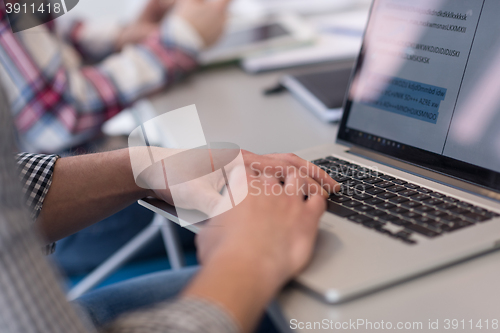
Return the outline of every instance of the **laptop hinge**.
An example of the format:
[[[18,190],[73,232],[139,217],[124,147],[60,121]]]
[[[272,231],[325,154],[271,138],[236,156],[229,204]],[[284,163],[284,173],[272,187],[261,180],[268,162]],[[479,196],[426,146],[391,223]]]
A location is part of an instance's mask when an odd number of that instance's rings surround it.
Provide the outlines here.
[[[500,201],[500,193],[475,184],[452,177],[412,164],[371,151],[360,147],[352,146],[348,152],[352,154],[360,156],[407,172],[450,186],[485,197],[498,201]]]

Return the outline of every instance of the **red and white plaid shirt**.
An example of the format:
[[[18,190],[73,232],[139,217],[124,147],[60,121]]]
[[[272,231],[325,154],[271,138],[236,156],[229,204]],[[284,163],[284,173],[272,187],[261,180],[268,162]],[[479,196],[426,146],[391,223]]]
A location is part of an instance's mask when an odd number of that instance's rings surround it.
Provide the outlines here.
[[[3,2],[0,2],[0,80],[6,88],[22,148],[26,151],[33,152],[55,153],[86,142],[98,133],[103,123],[139,99],[176,81],[197,66],[196,58],[202,46],[201,38],[190,25],[179,17],[174,16],[165,20],[158,31],[141,44],[126,46],[120,53],[114,53],[114,42],[120,28],[118,24],[84,24],[80,22],[67,23],[60,19],[31,29],[16,33],[11,30]],[[95,59],[102,59],[95,65],[83,65]]]

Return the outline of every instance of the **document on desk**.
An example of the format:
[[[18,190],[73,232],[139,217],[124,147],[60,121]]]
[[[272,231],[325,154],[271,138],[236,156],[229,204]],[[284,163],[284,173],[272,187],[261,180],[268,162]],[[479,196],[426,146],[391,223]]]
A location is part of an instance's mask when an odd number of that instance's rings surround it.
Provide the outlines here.
[[[299,14],[313,14],[329,12],[336,10],[342,10],[363,4],[369,5],[372,1],[368,0],[306,0],[308,1],[300,0],[237,0],[231,5],[231,10],[234,14],[249,15],[257,15],[280,14],[284,12],[291,12]]]
[[[344,60],[353,59],[358,55],[360,48],[363,34],[368,18],[368,8],[358,11],[317,16],[308,19],[309,23],[317,32],[319,36],[313,45],[294,49],[284,50],[278,50],[262,55],[247,58],[242,61],[243,68],[248,72],[253,73],[313,64]]]

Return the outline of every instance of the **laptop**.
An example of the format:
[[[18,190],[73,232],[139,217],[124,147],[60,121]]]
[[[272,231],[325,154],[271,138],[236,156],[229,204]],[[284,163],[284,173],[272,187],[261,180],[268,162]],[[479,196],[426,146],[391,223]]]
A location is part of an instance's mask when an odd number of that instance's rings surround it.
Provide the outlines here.
[[[500,247],[500,79],[500,29],[497,24],[500,2],[492,0],[436,1],[374,0],[362,47],[350,81],[336,143],[300,151],[298,155],[317,164],[342,185],[341,194],[330,196],[327,212],[323,215],[314,256],[308,267],[295,281],[330,303],[342,302],[462,260]],[[147,206],[161,213],[162,209],[143,202]]]

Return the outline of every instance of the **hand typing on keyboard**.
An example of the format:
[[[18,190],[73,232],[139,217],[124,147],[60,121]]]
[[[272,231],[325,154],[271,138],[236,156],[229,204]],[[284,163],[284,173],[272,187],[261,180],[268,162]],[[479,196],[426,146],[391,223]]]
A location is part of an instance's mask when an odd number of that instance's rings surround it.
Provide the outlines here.
[[[292,154],[257,155],[249,152],[240,150],[236,145],[228,144],[213,144],[194,149],[186,150],[157,147],[134,147],[129,149],[135,179],[137,184],[143,188],[150,189],[150,196],[163,200],[179,208],[200,211],[206,215],[188,213],[179,217],[189,224],[197,223],[225,212],[241,203],[249,195],[253,195],[253,181],[260,179],[262,175],[272,177],[281,182],[278,189],[288,190],[284,183],[288,177],[293,176],[302,182],[299,189],[305,198],[318,193],[327,199],[339,184],[335,181],[321,168]],[[294,193],[286,193],[290,195],[297,195]]]

